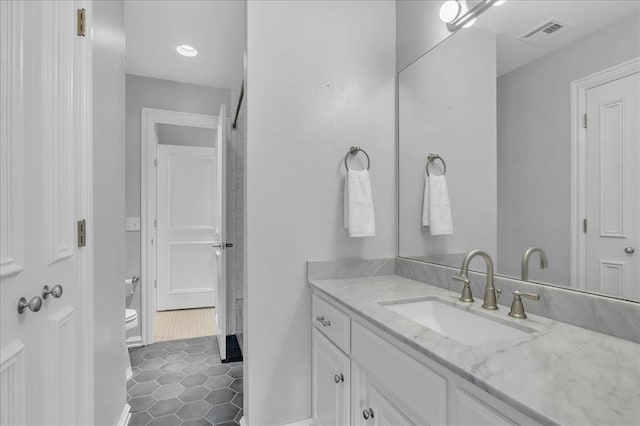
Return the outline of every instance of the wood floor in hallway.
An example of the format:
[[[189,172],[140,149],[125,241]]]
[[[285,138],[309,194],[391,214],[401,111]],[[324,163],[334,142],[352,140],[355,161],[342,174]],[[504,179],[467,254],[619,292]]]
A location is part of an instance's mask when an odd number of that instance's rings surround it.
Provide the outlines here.
[[[154,341],[159,342],[216,335],[217,329],[217,325],[215,319],[215,308],[204,308],[200,309],[190,309],[155,312],[155,326]]]

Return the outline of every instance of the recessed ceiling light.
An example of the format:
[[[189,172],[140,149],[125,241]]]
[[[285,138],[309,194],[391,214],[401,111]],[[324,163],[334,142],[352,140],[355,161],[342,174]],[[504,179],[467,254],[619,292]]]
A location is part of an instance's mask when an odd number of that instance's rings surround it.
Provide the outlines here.
[[[187,45],[181,45],[176,48],[176,49],[178,53],[184,56],[189,57],[194,57],[198,55],[198,50],[195,48],[191,46]]]

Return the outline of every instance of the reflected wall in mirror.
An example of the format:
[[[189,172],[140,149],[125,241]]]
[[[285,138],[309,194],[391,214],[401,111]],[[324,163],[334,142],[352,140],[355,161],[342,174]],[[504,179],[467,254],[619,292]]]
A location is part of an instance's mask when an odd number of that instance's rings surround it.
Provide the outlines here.
[[[488,251],[495,261],[497,274],[640,301],[640,214],[640,1],[510,1],[486,11],[472,28],[460,30],[399,73],[399,256],[458,268],[465,253],[478,247]],[[443,212],[442,188],[425,175],[428,154],[438,154],[447,162],[446,181],[454,232],[449,235],[436,235],[434,223],[424,226],[423,211],[437,219]],[[432,177],[444,170],[437,160],[428,164]],[[523,265],[524,253],[533,246],[543,251],[530,250],[530,259]],[[484,264],[473,262],[472,267],[484,272]]]

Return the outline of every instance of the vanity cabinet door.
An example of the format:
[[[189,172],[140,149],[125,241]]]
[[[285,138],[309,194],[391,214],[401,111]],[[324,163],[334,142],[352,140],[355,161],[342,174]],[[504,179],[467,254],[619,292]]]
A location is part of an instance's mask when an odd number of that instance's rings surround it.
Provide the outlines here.
[[[379,426],[383,426],[416,425],[405,413],[402,409],[398,408],[389,394],[385,395],[382,390],[378,389],[373,382],[368,383],[367,390],[369,405],[368,409],[372,410],[368,413],[369,418],[365,423],[366,425]]]
[[[312,381],[313,415],[314,425],[321,426],[334,426],[349,425],[350,389],[350,359],[314,327],[313,328],[312,347]]]

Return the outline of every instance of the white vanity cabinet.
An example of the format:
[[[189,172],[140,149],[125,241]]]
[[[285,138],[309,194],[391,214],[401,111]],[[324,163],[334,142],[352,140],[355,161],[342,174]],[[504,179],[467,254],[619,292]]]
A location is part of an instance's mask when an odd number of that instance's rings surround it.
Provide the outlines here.
[[[356,320],[343,308],[339,308],[318,295],[313,295],[312,355],[313,417],[314,425],[321,426],[350,425],[356,426],[443,425],[536,425],[537,423],[518,411],[423,355],[406,346],[374,326],[360,319]]]

